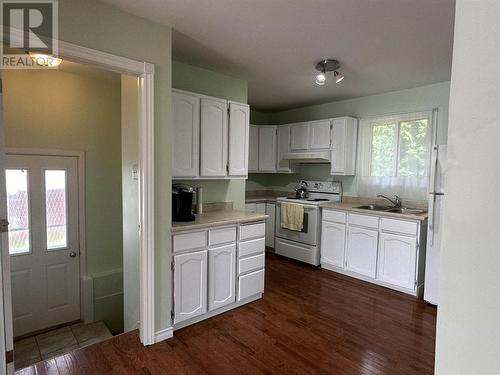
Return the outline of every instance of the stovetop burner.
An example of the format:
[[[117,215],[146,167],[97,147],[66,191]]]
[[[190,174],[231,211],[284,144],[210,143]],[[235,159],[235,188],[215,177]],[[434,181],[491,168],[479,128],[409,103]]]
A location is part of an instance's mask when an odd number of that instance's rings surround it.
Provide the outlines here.
[[[307,199],[307,201],[316,202],[325,201],[329,201],[329,199],[323,198],[316,198],[312,199]]]

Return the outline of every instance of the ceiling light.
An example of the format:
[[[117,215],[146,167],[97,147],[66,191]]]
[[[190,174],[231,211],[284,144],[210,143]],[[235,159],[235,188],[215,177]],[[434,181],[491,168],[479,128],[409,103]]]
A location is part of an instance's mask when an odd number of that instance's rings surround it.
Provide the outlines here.
[[[326,81],[326,75],[323,71],[316,76],[316,84],[320,85],[324,85]]]
[[[59,66],[62,62],[62,59],[60,58],[49,55],[38,53],[30,52],[29,54],[31,58],[36,64],[40,66],[51,67],[55,67]]]
[[[337,71],[340,67],[340,63],[336,60],[332,59],[326,59],[317,63],[315,68],[320,72],[316,77],[316,84],[321,85],[326,84],[327,72],[334,72],[335,83],[341,82],[345,77]]]
[[[335,81],[336,83],[340,83],[345,77],[337,71],[334,71],[334,75]]]

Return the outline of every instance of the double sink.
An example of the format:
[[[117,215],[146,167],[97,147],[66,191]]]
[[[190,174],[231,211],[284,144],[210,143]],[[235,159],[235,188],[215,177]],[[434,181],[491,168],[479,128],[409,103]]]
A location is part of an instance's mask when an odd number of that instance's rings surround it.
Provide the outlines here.
[[[388,212],[392,213],[409,214],[417,215],[422,214],[426,212],[426,210],[413,208],[403,208],[391,207],[379,205],[360,205],[362,206],[357,206],[352,208],[371,211]]]

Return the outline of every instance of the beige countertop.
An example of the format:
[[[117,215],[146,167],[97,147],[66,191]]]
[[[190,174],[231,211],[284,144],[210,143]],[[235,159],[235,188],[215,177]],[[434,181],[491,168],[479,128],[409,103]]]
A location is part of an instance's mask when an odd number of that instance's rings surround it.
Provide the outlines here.
[[[259,196],[257,197],[247,197],[245,200],[246,203],[266,203],[268,202],[272,203],[276,202],[276,196]]]
[[[393,217],[403,219],[407,219],[423,221],[429,217],[427,212],[420,214],[395,213],[382,211],[372,211],[364,209],[354,208],[363,204],[359,202],[341,202],[343,203],[335,202],[327,202],[320,204],[320,207],[324,209],[333,209],[346,211],[350,211],[358,213],[380,216],[389,217]]]
[[[171,233],[198,229],[202,229],[210,227],[219,226],[265,220],[269,215],[236,210],[222,210],[220,211],[214,211],[195,215],[196,219],[194,221],[186,222],[172,222]]]

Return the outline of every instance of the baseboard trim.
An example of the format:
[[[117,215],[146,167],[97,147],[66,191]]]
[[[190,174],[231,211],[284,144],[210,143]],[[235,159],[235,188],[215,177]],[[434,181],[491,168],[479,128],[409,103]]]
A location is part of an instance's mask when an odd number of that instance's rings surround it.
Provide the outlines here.
[[[154,338],[154,343],[157,343],[168,339],[172,337],[173,337],[173,327],[169,327],[156,332],[155,331]]]

